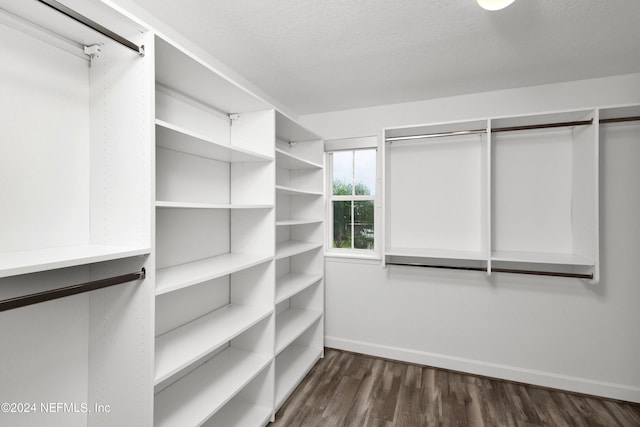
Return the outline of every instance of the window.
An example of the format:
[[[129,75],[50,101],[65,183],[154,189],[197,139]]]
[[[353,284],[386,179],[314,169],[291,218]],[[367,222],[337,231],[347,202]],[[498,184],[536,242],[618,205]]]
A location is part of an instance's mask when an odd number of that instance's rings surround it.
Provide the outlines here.
[[[366,252],[370,253],[376,251],[376,220],[375,216],[376,198],[376,178],[377,152],[376,148],[360,148],[344,150],[349,144],[338,145],[335,141],[329,141],[326,146],[330,147],[337,146],[343,149],[328,152],[328,169],[329,187],[327,192],[329,196],[329,235],[328,250],[336,252]],[[377,147],[377,138],[367,138],[369,147]]]

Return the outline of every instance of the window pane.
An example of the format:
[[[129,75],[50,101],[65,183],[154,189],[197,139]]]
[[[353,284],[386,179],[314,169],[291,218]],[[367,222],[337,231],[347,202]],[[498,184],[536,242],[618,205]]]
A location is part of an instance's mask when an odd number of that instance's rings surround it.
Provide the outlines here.
[[[354,204],[354,247],[357,249],[365,249],[374,250],[374,201],[356,201]]]
[[[333,153],[333,195],[352,195],[353,168],[353,151],[339,151]]]
[[[351,235],[352,226],[351,219],[351,201],[333,201],[333,248],[352,248]]]
[[[376,179],[376,149],[368,149],[366,150],[355,150],[355,195],[375,195]]]

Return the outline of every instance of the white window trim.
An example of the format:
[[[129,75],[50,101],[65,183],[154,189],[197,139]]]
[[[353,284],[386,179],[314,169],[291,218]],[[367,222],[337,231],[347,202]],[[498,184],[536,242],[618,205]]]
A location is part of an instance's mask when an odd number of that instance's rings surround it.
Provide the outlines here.
[[[325,243],[325,256],[330,257],[369,260],[381,260],[381,254],[381,210],[379,204],[381,190],[380,185],[380,152],[377,136],[352,138],[325,141],[326,169],[326,192],[327,196],[326,211],[327,221]],[[333,201],[374,201],[374,250],[350,248],[333,248]],[[333,158],[332,153],[338,151],[349,151],[363,149],[376,149],[376,187],[374,196],[362,195],[340,196],[333,196]],[[352,226],[352,243],[354,240],[354,230]]]

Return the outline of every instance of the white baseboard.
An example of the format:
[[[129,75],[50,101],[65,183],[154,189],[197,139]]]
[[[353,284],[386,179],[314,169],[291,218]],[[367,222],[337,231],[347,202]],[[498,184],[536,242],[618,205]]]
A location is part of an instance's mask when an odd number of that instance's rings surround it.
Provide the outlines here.
[[[414,350],[326,336],[325,341],[326,347],[407,362],[468,373],[556,389],[633,402],[640,403],[640,387],[636,387],[620,384],[597,381],[547,372],[489,363],[468,359]]]

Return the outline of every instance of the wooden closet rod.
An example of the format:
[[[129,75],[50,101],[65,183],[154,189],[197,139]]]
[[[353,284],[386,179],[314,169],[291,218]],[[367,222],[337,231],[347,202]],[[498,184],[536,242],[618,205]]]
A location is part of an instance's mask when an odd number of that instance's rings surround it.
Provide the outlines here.
[[[492,268],[490,272],[505,273],[548,276],[584,279],[593,279],[593,274],[566,273],[530,270],[511,269],[501,268]],[[478,271],[487,272],[487,268],[477,267],[449,266],[443,265],[436,265],[417,263],[386,262],[386,265],[388,265],[418,267],[445,269],[472,271]]]
[[[143,280],[146,276],[146,271],[143,267],[140,271],[118,276],[65,287],[12,298],[0,301],[0,312],[36,304],[52,300],[74,295],[91,291],[116,285],[137,280]]]
[[[145,54],[143,45],[139,46],[125,38],[115,33],[92,20],[80,14],[55,0],[37,0],[41,3],[48,6],[57,11],[82,24],[102,34],[120,44],[138,53],[141,57]]]

